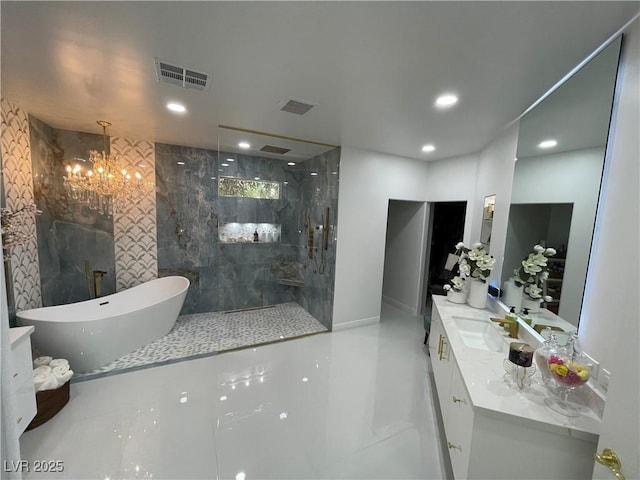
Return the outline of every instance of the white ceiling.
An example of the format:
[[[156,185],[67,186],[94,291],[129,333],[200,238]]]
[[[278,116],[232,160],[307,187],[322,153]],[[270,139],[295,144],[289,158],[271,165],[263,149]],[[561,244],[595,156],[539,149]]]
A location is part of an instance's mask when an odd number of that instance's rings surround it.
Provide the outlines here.
[[[585,57],[605,41],[640,9],[637,2],[182,2],[1,2],[2,95],[54,127],[98,133],[97,119],[112,121],[111,134],[174,144],[216,149],[219,124],[423,159],[439,159],[478,151]],[[211,90],[205,93],[156,82],[154,57],[213,75]],[[304,117],[279,111],[279,104],[291,96],[318,104]],[[447,112],[433,109],[434,97],[446,91],[457,92],[461,102]],[[164,104],[171,99],[183,102],[189,111],[180,116],[167,112]],[[421,153],[421,146],[432,142],[437,150],[430,154]]]

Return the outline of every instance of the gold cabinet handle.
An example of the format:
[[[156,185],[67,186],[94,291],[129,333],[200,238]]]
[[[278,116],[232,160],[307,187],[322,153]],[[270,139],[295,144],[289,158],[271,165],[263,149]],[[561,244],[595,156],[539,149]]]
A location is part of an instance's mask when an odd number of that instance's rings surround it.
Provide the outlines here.
[[[446,341],[445,337],[442,337],[442,346],[439,358],[440,360],[444,360],[444,359],[445,349],[444,351]]]
[[[437,352],[440,358],[440,360],[442,359],[441,357],[443,345],[444,338],[440,333],[439,337],[438,350]]]
[[[460,451],[462,451],[462,447],[461,446],[457,446],[451,443],[452,442],[447,442],[447,445],[449,449],[456,449]]]
[[[609,448],[605,448],[601,454],[595,453],[594,457],[597,462],[605,466],[610,469],[618,480],[625,480],[625,476],[621,473],[621,462],[619,458],[615,452]]]
[[[461,398],[457,398],[456,396],[453,396],[453,402],[456,403],[462,403],[466,405],[467,404],[466,400]]]

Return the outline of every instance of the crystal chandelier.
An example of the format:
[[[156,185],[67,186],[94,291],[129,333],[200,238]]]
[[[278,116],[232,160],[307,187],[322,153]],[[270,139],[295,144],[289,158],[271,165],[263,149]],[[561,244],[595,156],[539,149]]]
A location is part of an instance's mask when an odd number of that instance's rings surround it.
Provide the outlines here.
[[[103,128],[103,137],[104,143],[102,153],[91,149],[89,160],[77,159],[75,165],[67,164],[64,180],[65,191],[69,197],[85,205],[103,215],[111,215],[116,211],[121,211],[141,197],[151,191],[153,184],[149,182],[145,182],[141,173],[137,171],[129,172],[118,155],[107,154],[107,139],[106,130],[111,123],[101,120],[96,122]],[[85,167],[80,163],[90,164]]]

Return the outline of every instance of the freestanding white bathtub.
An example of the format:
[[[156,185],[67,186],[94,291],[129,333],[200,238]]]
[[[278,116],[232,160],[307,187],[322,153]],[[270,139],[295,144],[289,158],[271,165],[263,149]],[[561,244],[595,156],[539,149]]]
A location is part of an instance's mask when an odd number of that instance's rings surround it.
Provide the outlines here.
[[[184,302],[190,282],[186,277],[171,276],[156,279],[118,293],[86,301],[71,304],[33,309],[17,312],[18,324],[22,326],[32,325],[36,328],[31,338],[34,345],[42,355],[65,358],[69,361],[71,369],[79,373],[90,372],[167,334],[173,327]]]

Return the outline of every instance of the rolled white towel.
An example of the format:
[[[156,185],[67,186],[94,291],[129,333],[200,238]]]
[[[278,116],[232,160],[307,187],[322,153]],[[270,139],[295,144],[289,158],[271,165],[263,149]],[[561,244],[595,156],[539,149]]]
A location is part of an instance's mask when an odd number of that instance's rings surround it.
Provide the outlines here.
[[[67,368],[64,372],[61,371],[62,367],[55,367],[53,370],[53,375],[56,379],[57,383],[57,387],[63,386],[66,382],[70,380],[73,375],[73,371]]]
[[[52,373],[52,369],[51,367],[47,365],[43,365],[34,369],[33,372],[34,375],[39,374],[50,374]]]
[[[68,369],[69,365],[69,364],[68,360],[60,358],[61,359],[55,359],[50,361],[49,365],[52,369],[58,366],[66,366]]]
[[[43,356],[36,358],[33,362],[33,367],[36,368],[43,366],[49,365],[49,364],[52,360],[52,356]]]
[[[42,390],[41,389],[41,387],[45,382],[51,375],[52,374],[42,373],[34,373],[33,378],[34,386],[36,391]]]
[[[55,376],[52,373],[48,375],[47,374],[45,379],[36,390],[36,391],[40,391],[51,390],[58,388],[58,381]]]
[[[60,365],[62,366],[57,366],[52,368],[52,373],[57,377],[61,376],[65,374],[69,371],[69,367],[68,366]]]

